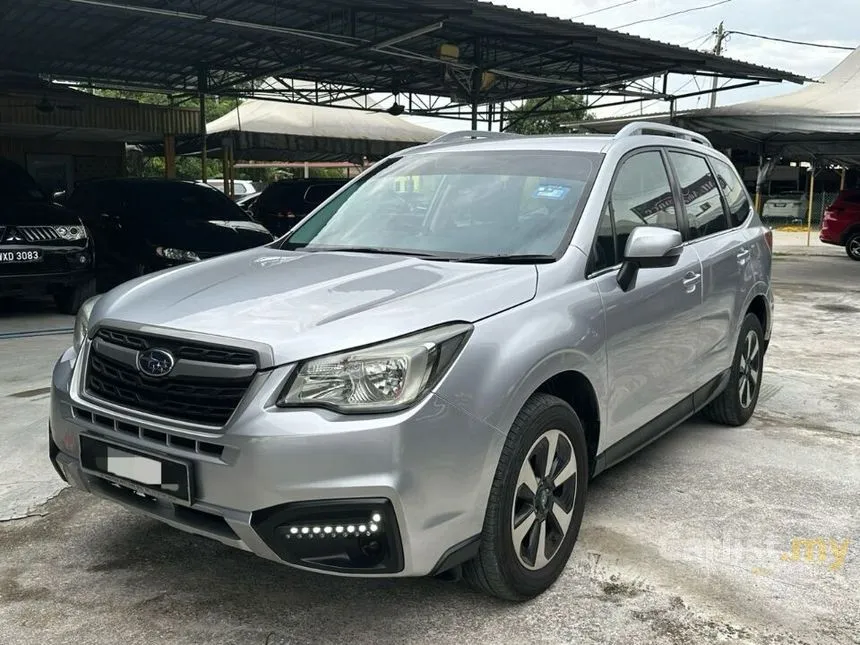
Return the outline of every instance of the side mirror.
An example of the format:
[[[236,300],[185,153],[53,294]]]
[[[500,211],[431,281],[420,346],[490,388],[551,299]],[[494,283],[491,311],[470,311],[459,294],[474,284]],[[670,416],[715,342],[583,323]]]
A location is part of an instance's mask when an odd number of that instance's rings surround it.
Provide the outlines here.
[[[623,291],[628,291],[634,287],[637,275],[640,269],[657,268],[666,268],[674,266],[678,263],[682,250],[683,239],[680,232],[668,228],[647,226],[642,226],[634,228],[627,241],[623,263],[616,280]]]

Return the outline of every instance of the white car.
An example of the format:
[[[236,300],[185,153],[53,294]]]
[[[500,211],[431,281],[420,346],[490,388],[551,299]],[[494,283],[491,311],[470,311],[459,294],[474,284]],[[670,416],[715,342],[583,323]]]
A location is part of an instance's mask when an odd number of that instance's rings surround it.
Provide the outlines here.
[[[252,181],[246,180],[235,180],[235,195],[237,198],[249,194],[258,192]],[[224,182],[223,179],[210,179],[205,182],[198,180],[194,183],[205,183],[212,187],[221,191],[225,192]]]
[[[808,209],[808,199],[806,194],[799,191],[778,194],[768,198],[764,205],[762,215],[762,219],[766,221],[779,220],[794,223],[801,223],[806,220]]]

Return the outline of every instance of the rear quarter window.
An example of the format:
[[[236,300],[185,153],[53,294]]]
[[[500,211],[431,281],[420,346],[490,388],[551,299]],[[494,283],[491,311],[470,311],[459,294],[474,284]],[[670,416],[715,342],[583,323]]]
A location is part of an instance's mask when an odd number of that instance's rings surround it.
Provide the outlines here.
[[[717,176],[717,180],[724,195],[729,209],[729,213],[732,226],[740,226],[751,214],[751,204],[745,189],[734,168],[721,160],[711,157],[710,159]]]

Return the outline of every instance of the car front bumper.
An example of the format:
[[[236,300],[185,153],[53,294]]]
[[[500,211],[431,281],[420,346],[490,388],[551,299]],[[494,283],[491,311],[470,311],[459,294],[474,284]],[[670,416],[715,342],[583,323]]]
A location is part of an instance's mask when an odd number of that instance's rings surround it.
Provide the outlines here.
[[[482,527],[500,434],[493,428],[433,394],[409,411],[388,415],[346,417],[322,410],[285,410],[272,405],[293,367],[287,366],[261,373],[230,422],[218,433],[193,431],[93,402],[81,391],[78,356],[70,348],[58,361],[53,372],[50,420],[50,461],[70,484],[187,532],[201,535],[284,564],[341,575],[421,576],[437,572],[474,554]],[[393,556],[383,568],[328,567],[300,558],[275,530],[282,516],[284,525],[336,525],[349,505],[356,506],[360,516],[383,513],[382,531]],[[183,460],[191,464],[194,491],[190,503],[152,498],[141,488],[82,468],[81,441],[82,434],[149,455]]]
[[[80,247],[73,246],[63,247],[38,247],[43,254],[42,262],[0,264],[0,293],[8,294],[27,293],[38,291],[49,291],[56,288],[79,286],[93,279],[93,257],[89,245]],[[4,246],[1,251],[20,250],[18,247]]]

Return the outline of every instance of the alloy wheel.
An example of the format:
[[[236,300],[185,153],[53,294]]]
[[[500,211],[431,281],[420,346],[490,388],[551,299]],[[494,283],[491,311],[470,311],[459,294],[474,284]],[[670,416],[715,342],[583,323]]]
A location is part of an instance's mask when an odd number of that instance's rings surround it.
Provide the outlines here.
[[[860,236],[854,236],[848,243],[848,254],[855,258],[860,258]]]
[[[565,433],[555,428],[545,432],[532,444],[522,465],[518,476],[511,517],[511,528],[514,550],[521,565],[532,571],[543,569],[558,552],[570,528],[576,499],[577,473],[576,459],[571,441]]]
[[[740,405],[745,409],[749,408],[753,401],[760,381],[761,363],[761,356],[759,339],[758,335],[754,330],[750,330],[746,336],[740,358],[739,366],[740,376],[738,383],[738,390]]]

